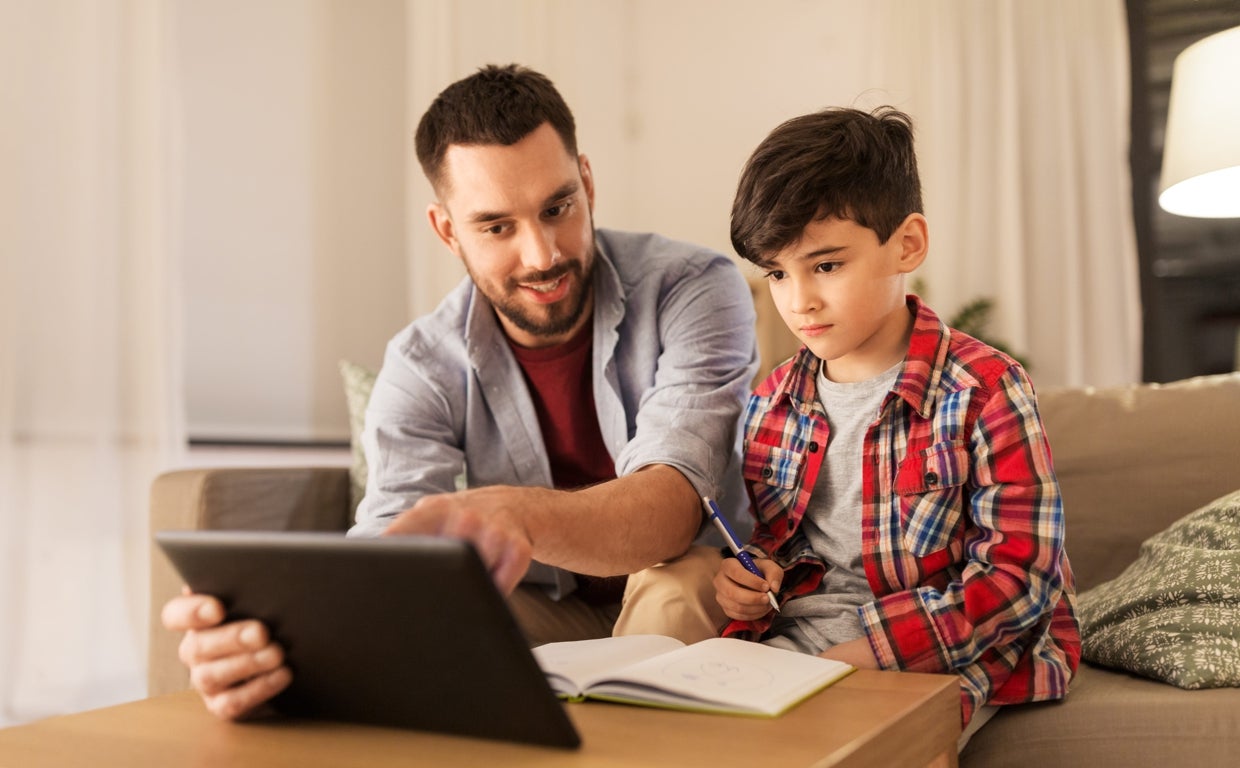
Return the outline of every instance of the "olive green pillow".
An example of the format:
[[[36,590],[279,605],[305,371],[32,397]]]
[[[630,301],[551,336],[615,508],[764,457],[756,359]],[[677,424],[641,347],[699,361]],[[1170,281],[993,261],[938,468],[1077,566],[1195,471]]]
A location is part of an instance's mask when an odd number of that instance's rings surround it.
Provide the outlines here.
[[[1137,559],[1120,576],[1078,596],[1078,608],[1085,659],[1097,665],[1117,668],[1189,689],[1240,686],[1240,490],[1216,500],[1181,519],[1143,543]]]
[[[376,373],[362,366],[343,360],[338,363],[344,385],[350,428],[351,461],[350,472],[350,491],[351,509],[355,512],[364,494],[367,477],[367,464],[361,441],[366,409],[375,381]]]

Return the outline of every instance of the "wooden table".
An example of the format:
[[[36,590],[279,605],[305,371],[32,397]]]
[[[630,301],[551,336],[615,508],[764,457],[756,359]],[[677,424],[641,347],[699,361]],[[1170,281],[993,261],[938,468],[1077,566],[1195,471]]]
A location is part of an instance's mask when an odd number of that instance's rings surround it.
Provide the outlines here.
[[[378,768],[415,765],[518,766],[612,766],[777,765],[783,768],[802,766],[957,766],[955,744],[960,731],[958,681],[952,676],[863,671],[854,673],[776,719],[686,713],[596,702],[565,705],[583,738],[582,748],[570,751],[402,730],[317,721],[276,719],[244,724],[222,722],[208,714],[194,692],[182,692],[0,730],[0,767],[43,768],[159,766],[297,768],[356,765]]]

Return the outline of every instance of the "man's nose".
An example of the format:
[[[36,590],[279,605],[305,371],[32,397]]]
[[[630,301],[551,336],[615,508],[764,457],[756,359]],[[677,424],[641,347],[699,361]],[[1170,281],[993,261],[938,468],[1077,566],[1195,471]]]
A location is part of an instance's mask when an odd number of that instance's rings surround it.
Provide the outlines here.
[[[559,259],[559,255],[555,240],[554,233],[546,227],[538,226],[529,229],[522,247],[521,255],[523,265],[528,269],[540,271],[548,270]]]

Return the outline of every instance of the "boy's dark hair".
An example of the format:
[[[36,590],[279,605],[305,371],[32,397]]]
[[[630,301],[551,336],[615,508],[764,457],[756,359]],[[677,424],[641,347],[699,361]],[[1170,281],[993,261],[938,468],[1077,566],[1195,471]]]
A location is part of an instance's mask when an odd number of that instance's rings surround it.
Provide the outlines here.
[[[869,113],[849,108],[831,108],[788,120],[773,130],[754,151],[742,172],[731,215],[731,240],[739,256],[759,264],[798,240],[808,223],[832,216],[848,219],[875,231],[881,244],[885,242],[910,213],[922,213],[921,191],[913,140],[912,119],[906,114],[890,107],[881,107]]]
[[[439,94],[421,119],[415,133],[416,154],[424,172],[434,188],[438,190],[443,180],[443,160],[449,145],[514,145],[546,121],[550,123],[560,137],[571,156],[576,157],[575,121],[571,112],[551,81],[546,76],[517,64],[505,66],[487,65],[474,74],[450,85]]]

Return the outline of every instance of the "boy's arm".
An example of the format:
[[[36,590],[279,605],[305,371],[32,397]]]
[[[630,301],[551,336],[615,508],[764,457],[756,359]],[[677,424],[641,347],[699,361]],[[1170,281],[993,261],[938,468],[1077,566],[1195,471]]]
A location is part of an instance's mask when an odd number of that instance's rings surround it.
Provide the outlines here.
[[[940,588],[924,586],[887,595],[862,608],[862,621],[880,666],[916,671],[945,671],[969,665],[990,648],[1013,643],[1054,608],[1064,588],[1061,570],[1064,525],[1061,500],[1033,390],[1023,370],[1013,365],[996,383],[969,436],[969,485],[973,487],[968,511],[980,534],[972,538],[965,550],[959,578]]]

